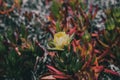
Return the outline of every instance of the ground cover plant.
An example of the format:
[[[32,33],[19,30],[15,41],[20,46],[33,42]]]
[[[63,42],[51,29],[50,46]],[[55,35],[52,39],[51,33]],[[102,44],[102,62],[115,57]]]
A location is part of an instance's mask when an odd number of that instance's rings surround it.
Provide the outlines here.
[[[3,80],[7,79],[10,80],[40,80],[42,79],[67,80],[119,80],[120,78],[120,38],[120,5],[119,7],[120,1],[118,0],[114,5],[109,2],[109,6],[107,5],[101,6],[102,0],[100,1],[95,0],[95,2],[89,3],[83,0],[38,0],[31,2],[31,0],[24,1],[20,0],[0,0],[0,58],[0,79]]]

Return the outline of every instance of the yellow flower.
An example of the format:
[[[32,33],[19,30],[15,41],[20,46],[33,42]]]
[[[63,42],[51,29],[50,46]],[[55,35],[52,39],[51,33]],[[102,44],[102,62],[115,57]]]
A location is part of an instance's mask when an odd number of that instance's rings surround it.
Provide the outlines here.
[[[54,37],[54,41],[53,39],[54,44],[57,49],[63,49],[66,44],[67,46],[70,42],[70,38],[69,35],[64,32],[59,32],[55,34]]]

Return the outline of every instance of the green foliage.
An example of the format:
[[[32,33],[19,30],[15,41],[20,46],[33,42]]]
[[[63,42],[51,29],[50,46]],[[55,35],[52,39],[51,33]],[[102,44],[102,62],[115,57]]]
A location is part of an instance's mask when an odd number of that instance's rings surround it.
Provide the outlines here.
[[[44,50],[34,42],[31,41],[26,39],[27,34],[26,34],[27,32],[25,30],[21,32],[19,32],[19,35],[16,31],[12,30],[7,33],[6,32],[7,36],[2,36],[1,34],[0,39],[0,54],[2,57],[0,61],[1,63],[0,65],[2,66],[0,67],[3,71],[5,73],[1,75],[1,76],[5,75],[6,77],[4,78],[8,79],[6,78],[10,79],[11,78],[19,80],[21,79],[25,80],[29,79],[30,80],[32,79],[32,72],[34,68],[34,65],[36,61],[36,57],[39,56],[41,56],[41,58],[44,54]],[[16,33],[16,35],[13,34]],[[25,29],[24,26],[23,28]],[[1,61],[2,59],[2,63]],[[9,33],[10,32],[12,33]],[[22,35],[23,34],[25,35]]]
[[[112,19],[108,19],[106,22],[106,29],[109,30],[113,30],[115,28],[115,24],[113,19],[111,18]]]
[[[0,54],[0,55],[4,53],[5,49],[3,42],[2,44],[3,38],[2,34],[1,36],[0,34],[0,52],[3,52],[1,53]]]
[[[60,29],[60,25],[59,20],[56,24],[57,33],[58,32],[62,29]]]
[[[114,18],[115,23],[118,25],[120,24],[120,13],[119,15],[120,11],[120,7],[115,7],[114,9],[113,7],[111,13],[113,18]]]
[[[70,51],[68,51],[66,47],[65,51],[58,51],[58,54],[54,57],[54,61],[52,62],[55,62],[55,67],[56,67],[61,71],[67,74],[73,75],[74,74],[77,72],[78,72],[78,69],[79,71],[82,67],[83,63],[79,54],[80,53],[74,53],[73,48],[72,50],[72,45]]]
[[[90,33],[87,31],[85,31],[83,36],[82,37],[83,41],[88,42],[90,42],[91,38]]]
[[[52,13],[54,16],[54,17],[59,19],[60,18],[59,14],[60,16],[60,12],[59,11],[61,6],[58,1],[54,0],[53,1],[51,8]]]

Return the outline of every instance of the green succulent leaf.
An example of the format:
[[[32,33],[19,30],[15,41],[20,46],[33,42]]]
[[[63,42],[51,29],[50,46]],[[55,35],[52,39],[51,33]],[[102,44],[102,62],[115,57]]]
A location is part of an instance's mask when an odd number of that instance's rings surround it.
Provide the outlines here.
[[[59,18],[59,10],[61,5],[55,0],[53,0],[53,4],[52,4],[51,8],[53,15],[57,18]]]

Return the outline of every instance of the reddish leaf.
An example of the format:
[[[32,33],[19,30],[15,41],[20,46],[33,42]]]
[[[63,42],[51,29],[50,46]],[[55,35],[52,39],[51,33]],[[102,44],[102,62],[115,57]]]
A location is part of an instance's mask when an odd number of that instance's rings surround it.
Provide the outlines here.
[[[62,75],[65,74],[60,71],[56,69],[52,66],[48,65],[46,65],[50,70],[52,72],[55,74],[58,74]]]
[[[3,0],[0,0],[0,6],[2,6],[3,2]]]
[[[15,50],[20,57],[21,54],[19,50],[18,47],[15,47]]]
[[[109,73],[113,75],[119,76],[120,78],[120,74],[117,73],[117,72],[107,69],[104,70],[105,73]]]
[[[91,3],[90,6],[89,13],[92,14],[93,9],[93,5]]]
[[[47,75],[49,76],[44,76],[39,80],[57,80],[52,76],[54,75]]]
[[[70,77],[63,75],[53,75],[54,78],[61,79],[68,79]]]
[[[68,11],[70,15],[73,15],[74,13],[71,8],[72,7],[68,7]]]
[[[73,51],[76,52],[76,46],[74,42],[75,41],[72,41]]]
[[[98,58],[98,60],[102,58],[107,55],[108,51],[109,53],[109,48],[107,48]]]
[[[101,72],[104,68],[103,66],[96,66],[92,68],[94,69],[93,70],[97,73]]]
[[[75,40],[75,38],[72,42],[73,50],[75,53],[76,51],[77,46],[80,50],[81,49],[80,44],[79,45],[80,40]]]
[[[13,11],[15,7],[15,4],[13,4],[11,8],[7,10],[1,11],[0,10],[0,14],[7,14]]]
[[[48,56],[49,54],[52,58],[53,57],[55,56],[55,52],[48,52]]]
[[[76,32],[77,27],[74,27],[73,29],[72,27],[68,33],[69,34],[71,35]]]
[[[100,54],[101,52],[99,50],[95,49],[94,48],[94,53]]]
[[[97,37],[100,36],[96,33],[92,33],[92,37]]]

